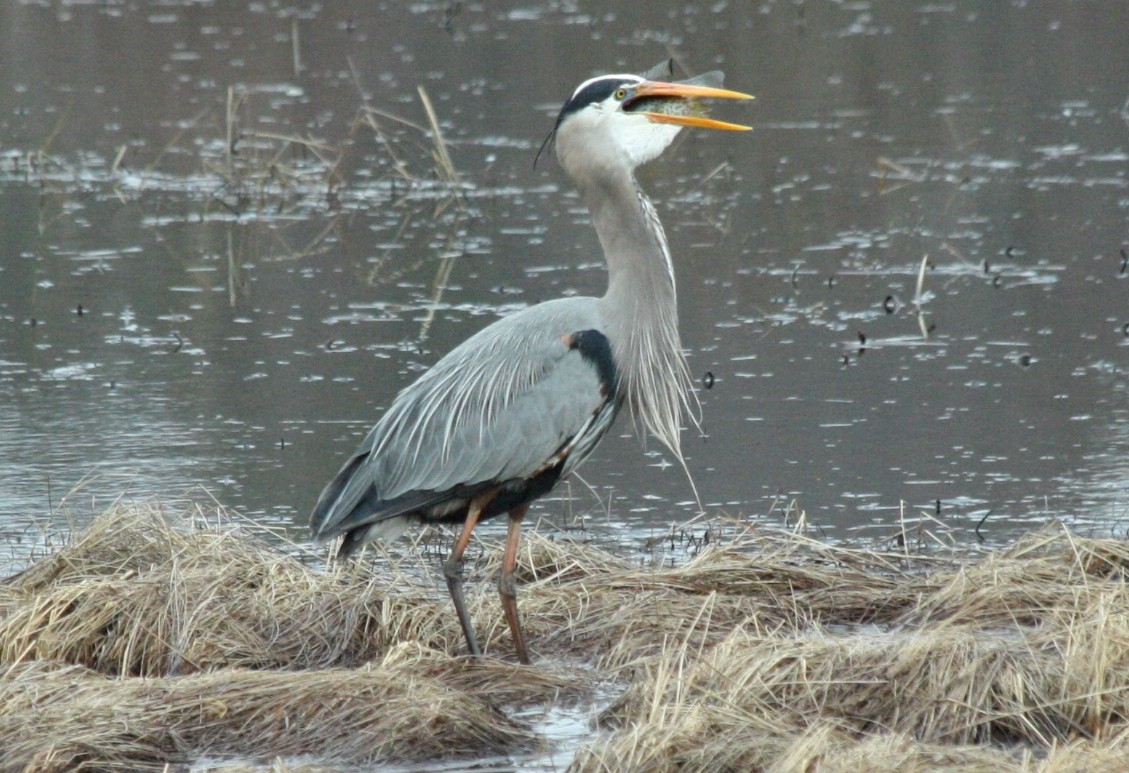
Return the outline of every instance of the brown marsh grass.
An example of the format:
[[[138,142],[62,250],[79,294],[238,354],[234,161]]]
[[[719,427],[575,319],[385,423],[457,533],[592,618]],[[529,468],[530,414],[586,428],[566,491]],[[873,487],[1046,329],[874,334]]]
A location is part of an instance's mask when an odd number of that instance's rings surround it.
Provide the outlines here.
[[[472,576],[470,606],[488,653],[480,662],[462,656],[462,635],[438,582],[382,560],[325,567],[200,505],[117,504],[63,547],[0,584],[0,771],[184,770],[203,759],[242,761],[230,770],[316,771],[333,765],[520,758],[551,741],[521,717],[530,706],[592,705],[592,738],[570,754],[574,771],[823,771],[872,770],[1073,771],[1118,769],[1129,754],[1129,601],[1125,580],[1129,546],[1117,540],[1082,539],[1059,530],[1035,533],[1009,547],[962,559],[830,545],[792,532],[766,532],[727,524],[693,557],[672,567],[640,566],[638,559],[530,531],[522,553],[522,611],[536,665],[515,666],[491,579],[498,568],[498,547],[491,545]],[[597,711],[596,687],[617,697]]]

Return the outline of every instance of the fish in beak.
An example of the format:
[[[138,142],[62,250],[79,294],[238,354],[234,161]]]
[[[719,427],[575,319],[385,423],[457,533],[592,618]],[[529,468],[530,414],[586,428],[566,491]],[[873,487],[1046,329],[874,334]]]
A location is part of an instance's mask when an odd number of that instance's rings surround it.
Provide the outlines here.
[[[653,122],[709,129],[744,131],[753,127],[711,119],[705,115],[705,110],[698,100],[707,99],[734,99],[745,100],[754,99],[752,95],[726,89],[689,82],[668,82],[647,80],[631,89],[632,93],[622,108],[627,112],[644,115]]]

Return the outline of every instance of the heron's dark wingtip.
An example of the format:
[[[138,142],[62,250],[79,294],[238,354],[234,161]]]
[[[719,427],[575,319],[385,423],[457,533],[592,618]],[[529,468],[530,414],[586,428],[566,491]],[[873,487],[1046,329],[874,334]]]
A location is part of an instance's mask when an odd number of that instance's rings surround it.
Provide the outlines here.
[[[327,534],[327,523],[328,515],[332,505],[332,501],[324,496],[319,499],[311,515],[309,526],[309,535],[311,540],[318,544],[323,544],[329,541],[332,537]]]
[[[354,501],[342,501],[347,488],[351,491],[359,491],[360,487],[355,485],[354,477],[359,474],[361,469],[369,457],[369,453],[363,452],[355,455],[347,461],[321,493],[310,516],[310,530],[311,538],[320,543],[326,542],[340,534],[340,524],[356,506],[355,493],[344,498]],[[365,498],[362,493],[359,498]]]

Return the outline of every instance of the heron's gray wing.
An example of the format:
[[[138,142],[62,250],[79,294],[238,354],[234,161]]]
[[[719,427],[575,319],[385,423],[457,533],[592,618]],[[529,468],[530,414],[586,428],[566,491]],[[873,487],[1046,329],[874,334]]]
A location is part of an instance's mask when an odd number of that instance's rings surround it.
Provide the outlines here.
[[[605,411],[613,399],[591,359],[566,343],[571,332],[600,326],[589,299],[574,298],[544,303],[494,323],[453,350],[400,394],[321,498],[311,525],[314,533],[325,538],[339,532],[341,526],[393,516],[415,507],[437,504],[443,492],[530,476],[558,457],[570,471],[608,427],[615,410]],[[352,511],[365,502],[368,513],[359,520]]]

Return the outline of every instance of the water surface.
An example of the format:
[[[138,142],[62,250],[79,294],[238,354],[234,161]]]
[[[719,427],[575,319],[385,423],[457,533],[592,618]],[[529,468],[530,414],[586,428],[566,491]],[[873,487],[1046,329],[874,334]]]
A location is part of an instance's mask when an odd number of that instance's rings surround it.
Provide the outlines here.
[[[578,82],[599,72],[642,70],[671,55],[689,72],[724,68],[729,86],[758,95],[752,105],[723,105],[724,117],[756,124],[751,135],[690,133],[640,176],[665,221],[678,275],[682,337],[700,384],[701,430],[686,429],[687,462],[704,510],[780,522],[800,514],[827,536],[889,540],[912,522],[965,539],[1002,540],[1057,517],[1078,528],[1121,534],[1129,514],[1129,299],[1129,58],[1129,20],[1119,2],[898,2],[611,4],[337,3],[312,9],[265,3],[35,4],[0,2],[0,459],[0,528],[18,555],[64,498],[72,518],[87,518],[118,496],[207,494],[257,520],[302,528],[319,491],[395,393],[457,343],[499,316],[558,295],[602,293],[605,279],[600,250],[581,204],[552,158],[532,163],[559,106]],[[699,512],[693,488],[671,455],[621,425],[574,480],[536,508],[540,517],[630,541]],[[438,166],[419,87],[432,100],[456,176]]]

